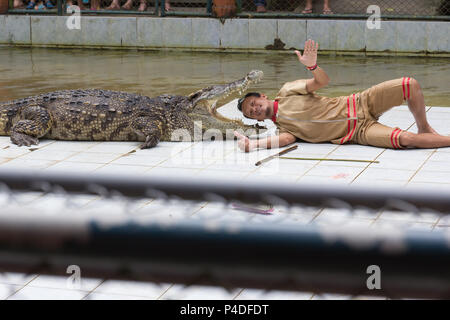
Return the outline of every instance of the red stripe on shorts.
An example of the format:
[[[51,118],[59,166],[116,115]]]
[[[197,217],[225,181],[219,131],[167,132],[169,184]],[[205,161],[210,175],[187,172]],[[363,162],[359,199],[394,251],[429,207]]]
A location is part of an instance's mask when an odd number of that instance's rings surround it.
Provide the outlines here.
[[[400,129],[396,129],[392,131],[391,136],[391,143],[395,150],[396,149],[400,149],[401,147],[398,140],[398,137],[401,132],[401,130]]]
[[[407,78],[403,77],[402,83],[403,95],[403,99],[406,100],[405,89],[405,79]]]
[[[408,77],[407,82],[407,86],[408,94],[407,97],[409,101],[410,98],[410,85],[409,87],[410,78]]]
[[[394,135],[398,129],[396,129],[392,131],[391,134],[390,138],[391,142],[391,146],[392,145],[394,149],[397,149],[397,147],[395,143],[394,142]]]
[[[398,148],[400,149],[401,147],[399,141],[399,136],[401,132],[401,130],[399,129],[397,129],[397,133],[395,134],[394,139],[396,143],[397,147]]]

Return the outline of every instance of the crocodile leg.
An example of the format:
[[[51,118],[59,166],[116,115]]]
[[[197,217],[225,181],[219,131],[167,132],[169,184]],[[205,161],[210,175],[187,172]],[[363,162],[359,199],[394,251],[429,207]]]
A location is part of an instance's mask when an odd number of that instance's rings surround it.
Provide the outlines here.
[[[131,123],[131,127],[137,135],[145,137],[145,142],[139,148],[143,149],[155,147],[159,143],[162,133],[162,123],[161,121],[142,116],[143,117],[138,117]]]
[[[37,145],[39,142],[38,138],[44,136],[49,130],[51,128],[52,122],[51,116],[45,108],[38,106],[27,106],[21,113],[21,119],[12,127],[10,136],[13,143],[19,146],[24,146]]]

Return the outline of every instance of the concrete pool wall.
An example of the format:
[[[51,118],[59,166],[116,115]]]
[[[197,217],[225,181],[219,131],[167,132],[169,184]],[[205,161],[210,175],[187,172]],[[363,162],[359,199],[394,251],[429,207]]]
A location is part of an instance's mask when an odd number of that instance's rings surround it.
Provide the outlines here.
[[[381,21],[381,29],[368,29],[365,20],[340,20],[268,19],[228,19],[222,23],[219,19],[207,18],[111,17],[81,17],[81,29],[69,30],[66,25],[68,16],[44,16],[0,15],[0,44],[8,45],[69,47],[82,47],[140,49],[172,49],[216,51],[252,51],[269,52],[273,50],[289,52],[293,48],[301,48],[306,39],[316,39],[320,44],[321,52],[376,55],[415,55],[450,56],[450,22],[434,21]]]

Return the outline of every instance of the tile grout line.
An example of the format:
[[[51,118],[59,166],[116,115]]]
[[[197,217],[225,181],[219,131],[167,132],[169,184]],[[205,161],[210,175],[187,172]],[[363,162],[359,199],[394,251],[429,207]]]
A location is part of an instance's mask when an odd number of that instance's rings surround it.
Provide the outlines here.
[[[71,161],[67,161],[68,159],[81,153],[85,151],[84,150],[80,150],[78,151],[77,151],[73,154],[67,157],[60,160],[57,160],[56,163],[53,164],[45,168],[46,169],[48,169],[53,166],[59,163],[65,162],[66,163]],[[100,143],[94,144],[88,148],[86,149],[89,149],[95,146],[96,145],[100,144],[102,142],[98,142]],[[54,143],[51,143],[47,145],[50,145]],[[57,141],[53,142],[56,143]],[[45,149],[45,146],[44,147]]]
[[[325,207],[323,207],[318,210],[318,211],[307,224],[311,224],[315,222],[314,221],[325,209]]]
[[[437,152],[437,149],[434,149],[434,150],[424,161],[415,172],[408,180],[405,186],[408,185],[411,181],[417,174],[430,158],[431,156]],[[412,129],[410,128],[416,124],[416,122],[415,121],[407,130]],[[427,108],[426,113],[431,110],[431,107],[428,107],[428,110]]]
[[[309,172],[319,165],[319,164],[323,162],[320,160],[318,160],[311,168],[307,170],[298,178],[293,182],[296,183],[302,178]],[[326,154],[324,158],[327,158],[332,153],[337,150],[340,146],[341,145],[336,146],[336,147]]]
[[[176,153],[167,158],[168,159],[162,160],[156,164],[150,167],[148,170],[144,171],[146,173],[157,167],[163,163],[167,161],[177,155],[187,150],[200,143],[202,141],[198,141],[194,142],[190,145],[185,148],[184,148],[180,150]],[[114,161],[118,159],[113,160]],[[108,164],[110,164],[109,162]],[[104,167],[103,165],[102,167]],[[98,169],[100,169],[99,167]],[[106,164],[105,165],[106,167]]]
[[[86,299],[89,295],[93,294],[96,289],[104,283],[105,283],[105,279],[102,279],[99,284],[92,289],[93,290],[88,291],[86,295],[79,300],[86,300]]]
[[[39,275],[35,275],[35,277],[34,277],[27,282],[20,288],[13,293],[6,297],[4,300],[7,300],[16,294],[20,291],[24,289],[27,286],[33,281],[37,278],[39,277]]]
[[[357,178],[358,177],[367,169],[369,168],[369,166],[373,163],[369,163],[352,181],[350,184],[354,182]],[[378,155],[374,160],[377,160],[387,149],[388,148],[384,148],[384,150],[379,154]],[[408,131],[410,129],[415,125],[415,121],[405,130]]]
[[[408,180],[406,184],[407,186],[411,181],[423,167],[428,161],[437,151],[437,149],[434,149],[434,151],[430,153],[430,154],[423,162],[410,178]]]
[[[97,163],[93,162],[93,163],[101,165],[99,167],[89,172],[94,172],[101,169],[115,161],[119,159],[127,156],[139,150],[139,146],[138,146],[133,149],[132,150],[127,152],[121,153],[118,157],[114,158],[108,162],[104,163]],[[176,155],[186,150],[191,147],[193,146],[191,145],[192,146],[188,146],[185,148],[180,150],[176,153],[168,158],[157,163],[151,166],[147,166],[135,165],[134,166],[144,167],[148,167],[149,168],[143,172],[147,172],[154,168],[158,166],[162,163],[170,159],[171,157]],[[130,164],[122,164],[122,165],[126,166]],[[98,143],[107,142],[109,141],[103,141]],[[94,145],[88,149],[95,147],[95,145]],[[82,151],[78,152],[82,154]]]
[[[26,147],[29,152],[27,152],[12,158],[10,159],[13,160],[18,159],[26,155],[30,154],[35,151],[41,150],[43,149],[48,145],[54,144],[57,141],[53,141],[45,145],[40,148],[39,147],[35,150],[31,150],[29,149],[34,149],[34,148],[30,146],[31,147]]]
[[[198,172],[199,173],[203,171],[204,171],[212,166],[212,165],[218,163],[216,162],[220,160],[220,159],[214,159],[214,161],[204,167],[200,168]],[[226,157],[227,156],[233,152],[234,152],[234,150],[230,150],[227,154],[223,155],[226,156],[222,158],[222,160],[225,160]]]
[[[37,160],[48,161],[55,162],[42,168],[44,170],[48,169],[55,165],[59,163],[61,163],[74,156],[83,152],[83,151],[80,150],[75,152],[71,155],[59,160],[49,159],[29,159],[32,160]],[[46,147],[57,143],[57,139],[41,147],[38,147],[37,150],[34,150],[11,159],[10,161],[13,160],[19,159],[35,151],[42,150],[46,151],[45,150]],[[95,144],[88,148],[89,149],[95,146]]]
[[[352,180],[349,184],[349,185],[353,183],[362,173],[366,171],[372,163],[368,163]],[[373,161],[375,161],[388,149],[385,149],[379,153],[375,158]]]
[[[306,170],[301,176],[294,181],[294,183],[296,183],[309,172],[314,168],[319,165],[322,161],[318,161],[317,163],[313,165],[310,169]],[[312,224],[314,221],[325,209],[324,207],[323,207],[318,210],[317,214],[312,217],[312,218],[308,223],[308,224]],[[337,146],[325,155],[325,158],[329,156],[332,153],[337,150],[340,146],[339,145]]]
[[[241,288],[240,291],[230,300],[236,300],[242,293],[246,288]]]
[[[440,222],[443,216],[441,215],[440,215],[435,223],[433,223],[431,228],[431,232],[433,232]]]
[[[168,288],[161,293],[155,300],[161,300],[161,299],[170,289],[174,287],[175,284],[170,284]]]

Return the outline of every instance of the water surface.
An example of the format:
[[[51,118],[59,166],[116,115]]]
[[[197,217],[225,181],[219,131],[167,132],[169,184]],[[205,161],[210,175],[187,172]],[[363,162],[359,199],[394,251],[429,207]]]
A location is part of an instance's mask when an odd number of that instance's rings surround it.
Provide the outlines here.
[[[253,88],[273,98],[285,81],[311,77],[310,73],[299,63],[296,55],[276,54],[217,53],[154,51],[142,51],[27,48],[0,47],[0,101],[8,100],[60,89],[97,88],[135,92],[150,96],[166,93],[180,94],[184,95],[212,84],[220,84],[240,78],[250,70],[257,69],[263,70],[265,74],[264,80]],[[329,75],[331,80],[329,86],[319,91],[320,95],[334,96],[345,95],[365,89],[380,82],[404,76],[413,76],[421,83],[428,106],[450,106],[450,64],[448,58],[382,57],[341,57],[319,56],[318,63]]]

